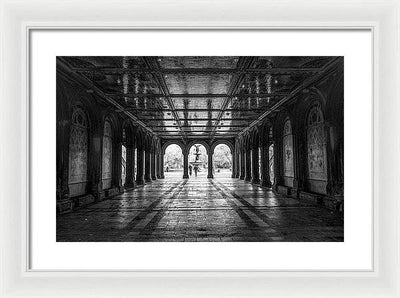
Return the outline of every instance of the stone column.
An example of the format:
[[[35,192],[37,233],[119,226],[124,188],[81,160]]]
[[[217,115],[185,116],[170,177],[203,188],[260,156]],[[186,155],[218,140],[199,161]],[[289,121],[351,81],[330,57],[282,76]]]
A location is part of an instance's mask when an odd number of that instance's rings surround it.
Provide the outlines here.
[[[236,157],[235,150],[233,150],[232,155],[232,173],[231,178],[236,178],[236,167],[237,169]]]
[[[134,166],[135,162],[134,157],[134,146],[130,145],[129,144],[126,148],[126,174],[124,187],[127,188],[133,188],[134,186]]]
[[[56,200],[57,212],[61,212],[73,209],[74,206],[72,201],[69,198],[69,151],[70,125],[70,121],[59,121],[57,124],[57,147],[56,151],[57,157],[56,159],[57,165],[56,173],[57,177]]]
[[[245,180],[247,181],[251,181],[251,152],[248,148],[245,153]]]
[[[145,150],[145,171],[144,178],[145,182],[151,182],[151,155],[150,150]]]
[[[91,139],[92,143],[90,148],[88,157],[90,162],[89,174],[90,180],[90,185],[91,191],[96,200],[99,201],[104,198],[104,192],[102,192],[102,158],[103,136],[103,128],[102,124],[95,122],[93,126],[93,134]]]
[[[156,180],[157,179],[156,168],[156,153],[151,153],[151,178],[152,180]]]
[[[144,184],[144,150],[138,148],[137,151],[137,171],[136,182],[139,186],[140,185]]]
[[[257,184],[261,183],[260,182],[259,171],[259,155],[258,148],[256,147],[254,147],[251,152],[252,152],[252,183]]]
[[[57,173],[57,190],[56,188],[57,196],[57,201],[68,200],[69,198],[69,153],[70,125],[70,121],[59,121],[57,124],[57,142],[56,146],[57,164],[56,175]],[[90,164],[88,161],[88,166]]]
[[[112,186],[110,187],[116,187],[121,192],[123,192],[122,179],[121,181],[122,161],[122,142],[117,140],[113,146],[113,154],[112,158],[113,162],[112,181]]]
[[[208,173],[207,178],[214,178],[213,173],[213,155],[210,151],[209,153],[208,156]]]
[[[160,156],[160,178],[163,179],[165,178],[164,171],[164,155],[161,151]]]
[[[184,167],[183,170],[183,179],[187,179],[189,178],[188,169],[188,154],[184,154],[183,157],[183,162],[184,160],[183,167]]]
[[[240,155],[240,174],[239,178],[242,180],[244,180],[245,176],[245,154],[244,150],[241,151],[239,155]]]
[[[161,179],[160,164],[160,153],[157,153],[156,156],[156,175],[157,179]]]
[[[262,177],[261,186],[268,187],[269,189],[272,185],[270,180],[269,163],[269,149],[268,145],[265,144],[261,146],[261,165]]]
[[[281,177],[281,161],[282,157],[281,155],[281,151],[283,151],[280,145],[280,143],[276,142],[275,141],[273,149],[274,151],[274,179],[273,186],[275,190],[278,190],[278,185],[280,185],[282,180]]]
[[[240,151],[239,153],[238,148],[236,148],[235,153],[236,165],[235,178],[239,178],[240,174]]]

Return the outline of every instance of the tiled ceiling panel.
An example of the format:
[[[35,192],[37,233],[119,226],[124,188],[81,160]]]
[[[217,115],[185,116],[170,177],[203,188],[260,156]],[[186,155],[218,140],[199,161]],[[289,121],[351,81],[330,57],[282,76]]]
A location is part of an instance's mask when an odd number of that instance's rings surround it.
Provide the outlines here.
[[[170,74],[165,77],[166,83],[170,93],[173,94],[226,94],[228,90],[229,84],[231,79],[231,75],[221,74],[202,75],[186,74]]]
[[[114,110],[120,113],[130,112],[148,128],[161,137],[176,138],[233,137],[277,103],[287,97],[299,86],[323,69],[338,57],[318,56],[257,56],[252,57],[242,56],[151,56],[65,56],[57,58],[57,62],[63,65],[73,72],[87,85],[93,86],[94,91],[104,98],[108,105],[114,105]]]

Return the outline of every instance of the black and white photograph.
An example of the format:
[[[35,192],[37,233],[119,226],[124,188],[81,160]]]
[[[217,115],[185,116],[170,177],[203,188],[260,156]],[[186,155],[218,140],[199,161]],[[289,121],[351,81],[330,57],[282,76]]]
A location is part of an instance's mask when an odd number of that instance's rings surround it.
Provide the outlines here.
[[[56,56],[56,242],[344,242],[344,56]]]

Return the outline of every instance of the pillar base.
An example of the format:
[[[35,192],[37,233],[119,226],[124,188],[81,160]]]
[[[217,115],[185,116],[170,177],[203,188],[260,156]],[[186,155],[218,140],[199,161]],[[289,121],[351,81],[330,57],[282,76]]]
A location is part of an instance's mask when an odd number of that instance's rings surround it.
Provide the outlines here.
[[[250,182],[251,182],[252,178],[251,180],[251,177],[245,177],[244,180]]]
[[[160,175],[160,179],[165,179],[165,176],[164,175]]]
[[[159,174],[155,177],[157,177],[157,179],[161,179],[161,175]]]
[[[207,175],[208,180],[209,179],[213,179],[214,177],[212,174],[211,175]]]
[[[145,178],[144,181],[146,183],[151,183],[152,181],[152,179],[150,178]]]
[[[128,182],[130,183],[125,183],[124,186],[125,189],[131,189],[135,187],[135,183],[133,182]]]
[[[144,184],[144,180],[142,179],[140,180],[136,180],[136,184],[139,185],[143,185]]]
[[[272,183],[271,182],[267,180],[263,180],[261,183],[261,186],[265,187],[270,188],[272,187]]]
[[[258,178],[254,179],[253,178],[251,182],[255,184],[260,184],[260,179]]]
[[[240,180],[244,180],[244,176],[239,176],[239,178]]]
[[[184,174],[183,177],[183,179],[189,179],[189,175],[188,174]]]
[[[157,180],[157,177],[156,176],[152,176],[151,179],[153,180]]]

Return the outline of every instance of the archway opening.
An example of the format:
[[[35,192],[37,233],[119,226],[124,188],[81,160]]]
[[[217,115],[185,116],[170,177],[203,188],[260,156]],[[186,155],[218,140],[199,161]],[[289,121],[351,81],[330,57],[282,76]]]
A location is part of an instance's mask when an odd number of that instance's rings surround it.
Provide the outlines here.
[[[228,145],[222,144],[220,144],[215,147],[213,155],[213,161],[214,177],[231,177],[232,175],[232,154],[231,150]]]
[[[174,177],[178,177],[180,178],[182,177],[183,167],[183,155],[182,150],[180,146],[175,144],[171,144],[166,148],[164,156],[164,175],[166,179]]]
[[[208,161],[208,156],[206,148],[203,145],[199,144],[196,144],[192,145],[189,151],[188,158],[188,169],[189,177],[207,177]]]

